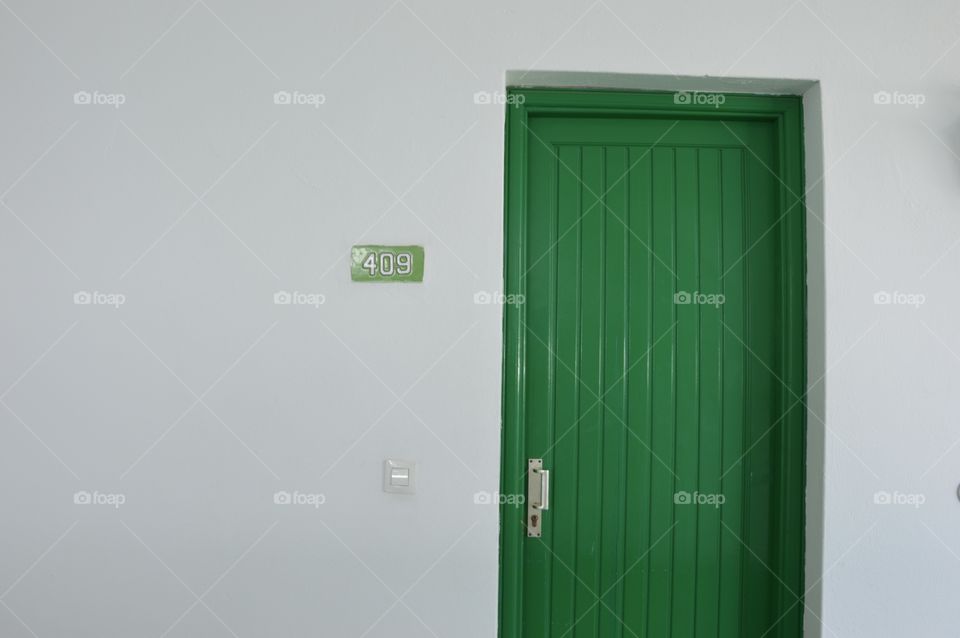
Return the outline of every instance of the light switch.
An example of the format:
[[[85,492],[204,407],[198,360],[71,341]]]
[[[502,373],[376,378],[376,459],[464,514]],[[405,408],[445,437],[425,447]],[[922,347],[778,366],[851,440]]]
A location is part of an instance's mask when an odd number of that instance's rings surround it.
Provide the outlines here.
[[[396,493],[409,493],[411,494],[415,492],[415,472],[416,466],[415,462],[395,459],[388,459],[384,461],[383,482],[383,488],[385,492]]]
[[[405,468],[392,468],[391,473],[390,482],[392,486],[401,486],[405,487],[409,486],[409,469]]]

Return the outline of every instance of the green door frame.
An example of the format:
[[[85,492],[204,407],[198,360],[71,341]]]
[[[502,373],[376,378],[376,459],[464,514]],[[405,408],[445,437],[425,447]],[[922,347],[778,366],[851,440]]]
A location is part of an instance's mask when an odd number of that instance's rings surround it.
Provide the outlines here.
[[[721,104],[716,101],[676,100],[677,93],[571,89],[510,89],[506,109],[504,260],[504,294],[527,295],[523,268],[526,262],[528,122],[531,115],[542,114],[577,116],[651,117],[708,120],[758,120],[776,123],[779,166],[769,167],[779,181],[779,194],[782,342],[781,361],[777,373],[782,382],[781,405],[790,406],[781,418],[780,458],[780,502],[786,504],[779,512],[778,564],[772,566],[786,587],[779,589],[780,609],[802,607],[804,574],[806,431],[806,263],[802,109],[799,97],[791,96],[725,94]],[[527,462],[524,455],[526,359],[525,305],[504,304],[501,470],[501,490],[523,483]],[[523,601],[522,591],[526,509],[514,499],[501,499],[499,634],[502,638],[522,638]],[[803,613],[795,613],[796,626],[784,627],[782,622],[775,636],[801,636]]]

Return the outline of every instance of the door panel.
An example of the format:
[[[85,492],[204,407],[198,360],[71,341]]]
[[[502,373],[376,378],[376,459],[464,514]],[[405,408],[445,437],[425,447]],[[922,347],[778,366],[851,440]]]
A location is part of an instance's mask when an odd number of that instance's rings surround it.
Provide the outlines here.
[[[525,473],[506,465],[541,457],[552,475],[551,508],[543,513],[543,536],[529,539],[522,531],[526,508],[504,506],[502,634],[519,637],[701,637],[798,636],[801,546],[782,527],[802,520],[802,478],[784,475],[783,466],[802,467],[802,447],[787,448],[782,415],[792,408],[784,390],[786,341],[802,340],[802,332],[785,330],[785,314],[784,293],[799,274],[784,266],[784,242],[795,241],[785,230],[784,211],[796,200],[784,197],[778,172],[785,170],[779,120],[769,117],[610,113],[603,116],[533,111],[512,117],[511,145],[523,141],[520,171],[522,197],[508,201],[508,291],[526,295],[522,308],[507,309],[503,493],[525,493]],[[522,220],[511,219],[511,207],[522,206]]]

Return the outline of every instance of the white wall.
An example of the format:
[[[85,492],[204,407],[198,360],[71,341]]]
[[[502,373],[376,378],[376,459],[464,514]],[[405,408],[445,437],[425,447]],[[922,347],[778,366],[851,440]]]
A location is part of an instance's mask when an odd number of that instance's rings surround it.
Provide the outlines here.
[[[827,167],[823,181],[810,193],[811,217],[811,380],[828,373],[810,396],[829,429],[810,419],[815,467],[812,521],[823,500],[824,534],[814,533],[810,584],[826,574],[809,598],[826,636],[953,636],[960,617],[953,593],[960,587],[960,511],[955,494],[960,432],[952,403],[960,367],[955,274],[960,263],[957,97],[960,27],[952,3],[763,3],[502,2],[233,3],[216,0],[149,5],[6,0],[0,11],[0,261],[0,503],[0,635],[343,636],[366,636],[495,636],[497,595],[497,508],[473,504],[474,492],[496,489],[499,471],[500,309],[472,304],[474,291],[499,289],[501,280],[503,109],[474,103],[474,92],[503,90],[507,70],[545,70],[820,80],[808,95],[808,121],[823,139],[810,165]],[[351,286],[345,259],[352,243],[366,242],[425,244],[428,272],[423,286]],[[380,461],[389,456],[416,459],[420,470],[419,494],[405,498],[380,492]],[[273,305],[275,290],[317,292],[327,297],[321,308]],[[325,494],[319,508],[274,505],[279,490]],[[325,95],[321,107],[273,104],[280,89]],[[73,494],[84,491],[124,495],[122,507],[74,505]],[[73,304],[76,291],[121,293],[120,308]],[[874,305],[875,291],[925,294],[922,306]],[[874,104],[879,89],[925,96],[923,106]],[[80,90],[125,96],[121,107],[73,104]],[[922,506],[874,504],[877,491],[924,495]]]

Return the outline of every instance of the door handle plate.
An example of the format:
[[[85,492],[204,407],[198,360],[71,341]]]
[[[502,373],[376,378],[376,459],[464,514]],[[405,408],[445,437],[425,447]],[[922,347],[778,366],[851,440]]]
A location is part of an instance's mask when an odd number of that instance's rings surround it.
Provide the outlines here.
[[[550,484],[549,484],[550,474],[548,470],[543,469],[543,459],[528,459],[527,504],[527,519],[526,524],[528,537],[542,537],[542,526],[543,512],[549,509]]]

